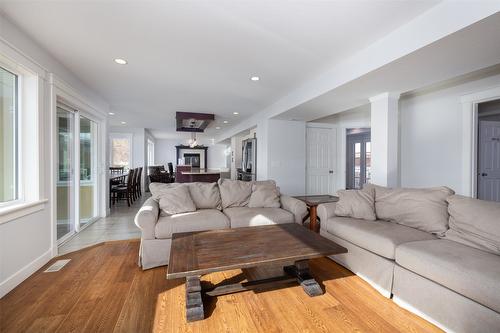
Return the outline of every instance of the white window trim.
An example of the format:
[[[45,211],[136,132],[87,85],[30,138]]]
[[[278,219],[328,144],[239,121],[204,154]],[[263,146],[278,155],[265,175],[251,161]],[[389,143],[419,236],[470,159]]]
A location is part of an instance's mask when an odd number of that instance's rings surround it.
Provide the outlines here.
[[[3,208],[0,212],[0,224],[7,223],[27,215],[29,215],[44,209],[48,199],[45,199],[32,202],[24,202],[11,205]]]
[[[42,210],[44,204],[47,200],[42,198],[40,170],[39,158],[42,147],[42,143],[40,139],[40,128],[39,115],[43,105],[42,92],[40,85],[40,74],[0,54],[0,66],[16,75],[18,79],[18,109],[17,136],[18,161],[16,166],[18,175],[17,194],[17,199],[10,201],[0,203],[0,224],[13,220],[19,217],[33,213],[34,207],[38,207]],[[29,191],[27,187],[29,183]]]
[[[107,205],[108,199],[108,175],[106,166],[107,114],[101,107],[90,103],[68,84],[53,74],[49,74],[50,92],[50,116],[51,128],[50,132],[51,138],[51,177],[50,181],[51,193],[51,209],[53,256],[57,255],[58,248],[57,233],[57,199],[56,201],[57,163],[56,154],[57,148],[56,117],[58,102],[68,106],[72,109],[78,111],[79,115],[84,116],[94,121],[98,124],[98,159],[97,186],[96,190],[99,195],[98,199],[97,218],[106,216],[108,211]],[[75,141],[75,154],[79,155],[79,146],[76,146],[76,139]],[[75,193],[75,201],[80,200]],[[70,237],[75,235],[77,233],[73,233]],[[75,131],[80,130],[75,127]]]
[[[133,150],[133,133],[127,133],[113,132],[109,134],[109,162],[110,166],[112,166],[113,160],[112,155],[113,157],[112,144],[112,140],[116,138],[121,139],[125,138],[125,139],[129,140],[129,163],[128,167],[133,169],[134,165]]]

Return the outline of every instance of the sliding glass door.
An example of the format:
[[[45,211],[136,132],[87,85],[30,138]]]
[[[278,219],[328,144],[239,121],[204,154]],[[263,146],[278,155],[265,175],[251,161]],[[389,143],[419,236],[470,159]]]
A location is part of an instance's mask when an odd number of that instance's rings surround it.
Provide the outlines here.
[[[98,207],[97,182],[97,142],[98,138],[97,133],[97,123],[81,115],[79,124],[80,136],[79,134],[80,142],[79,146],[80,148],[80,172],[79,195],[79,217],[80,229],[97,218],[98,214],[97,205]]]
[[[84,228],[99,217],[99,208],[98,147],[98,123],[76,110],[61,103],[57,107],[56,123],[57,129],[57,140],[58,152],[57,156],[58,166],[56,200],[57,204],[57,239],[59,244],[65,241],[68,237]]]
[[[57,107],[56,125],[57,127],[57,155],[58,165],[56,190],[57,188],[57,241],[61,242],[75,231],[75,222],[74,218],[75,214],[74,195],[75,191],[74,174],[74,159],[75,153],[74,136],[75,132],[74,127],[75,117],[72,111],[66,110],[61,107]]]

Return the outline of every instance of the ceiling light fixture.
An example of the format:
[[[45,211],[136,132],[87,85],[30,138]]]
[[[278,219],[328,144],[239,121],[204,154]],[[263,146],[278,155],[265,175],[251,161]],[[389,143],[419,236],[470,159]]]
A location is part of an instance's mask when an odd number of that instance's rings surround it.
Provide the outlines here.
[[[249,79],[252,81],[259,81],[260,79],[260,77],[258,76],[253,76]]]
[[[111,112],[107,113],[110,115],[115,115],[115,113]]]
[[[224,124],[228,124],[228,121],[226,120],[223,121]]]
[[[217,130],[220,130],[221,127],[218,126],[214,128]]]
[[[239,115],[239,112],[233,112],[233,115]]]
[[[124,59],[120,58],[116,58],[115,60],[114,58],[114,62],[121,65],[126,65],[128,62]]]
[[[125,125],[127,123],[124,121],[122,121],[121,124]]]

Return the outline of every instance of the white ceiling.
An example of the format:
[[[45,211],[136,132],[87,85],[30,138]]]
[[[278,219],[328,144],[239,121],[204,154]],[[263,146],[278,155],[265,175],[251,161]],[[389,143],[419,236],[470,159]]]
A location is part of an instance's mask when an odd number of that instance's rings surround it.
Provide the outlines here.
[[[18,26],[31,36],[84,82],[108,101],[116,114],[110,123],[116,125],[125,120],[129,126],[150,128],[156,137],[170,137],[175,135],[175,111],[216,113],[216,121],[207,131],[208,137],[216,134],[215,126],[221,126],[223,130],[258,112],[320,73],[382,37],[437,4],[438,0],[412,1],[383,0],[369,1],[286,1],[282,0],[224,1],[101,1],[0,1],[0,10]],[[116,65],[112,60],[118,57],[125,58],[130,63],[125,66]],[[260,82],[249,81],[251,75],[261,76]],[[222,120],[229,120],[229,124],[222,124]],[[240,112],[239,116],[232,115],[234,111]]]
[[[414,90],[427,89],[440,89],[449,80],[455,84],[465,80],[474,80],[498,74],[500,61],[500,43],[492,42],[491,37],[500,34],[500,13],[497,13],[399,59],[377,69],[359,78],[288,110],[275,118],[311,121],[366,104],[369,98],[385,92],[404,94]]]

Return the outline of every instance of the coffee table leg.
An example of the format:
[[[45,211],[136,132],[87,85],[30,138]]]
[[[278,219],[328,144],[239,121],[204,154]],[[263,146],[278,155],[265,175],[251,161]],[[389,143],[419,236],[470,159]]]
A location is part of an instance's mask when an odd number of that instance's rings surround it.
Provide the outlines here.
[[[311,206],[309,210],[310,218],[310,230],[317,232],[318,227],[317,224],[317,206]]]
[[[188,322],[190,322],[204,319],[204,311],[202,299],[201,292],[200,276],[190,276],[186,278],[186,318]]]
[[[322,295],[323,291],[317,281],[310,275],[309,268],[308,260],[303,260],[295,262],[293,266],[287,266],[284,268],[285,272],[291,275],[296,277],[298,282],[303,288],[306,293],[307,294],[312,297]]]

